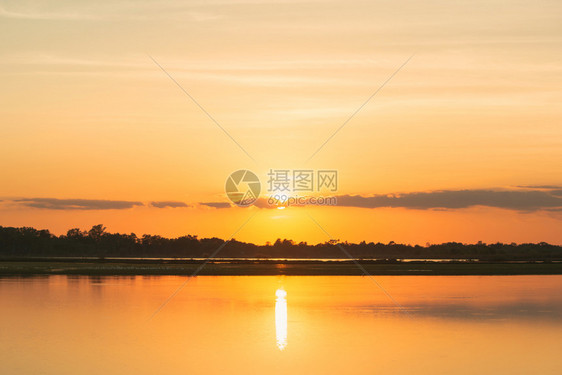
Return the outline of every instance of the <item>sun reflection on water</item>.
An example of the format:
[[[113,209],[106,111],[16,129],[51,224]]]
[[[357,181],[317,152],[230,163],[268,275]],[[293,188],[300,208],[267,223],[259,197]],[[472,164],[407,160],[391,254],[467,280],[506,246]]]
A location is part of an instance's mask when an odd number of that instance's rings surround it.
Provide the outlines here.
[[[280,350],[284,350],[287,345],[287,303],[286,298],[287,294],[285,290],[279,288],[276,292],[275,319],[276,329],[276,333],[277,345]]]

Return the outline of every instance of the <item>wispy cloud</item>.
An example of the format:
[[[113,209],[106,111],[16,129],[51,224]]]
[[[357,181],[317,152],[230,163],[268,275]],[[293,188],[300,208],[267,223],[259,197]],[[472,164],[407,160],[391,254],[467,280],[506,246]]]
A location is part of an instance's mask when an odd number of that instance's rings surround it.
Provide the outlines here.
[[[72,10],[62,9],[55,11],[50,11],[38,9],[27,9],[20,7],[17,9],[12,8],[7,9],[0,4],[0,18],[4,18],[28,20],[71,20],[99,20],[116,19],[147,20],[157,17],[182,19],[197,22],[215,21],[224,18],[223,14],[212,11],[203,11],[193,5],[180,2],[175,3],[169,2],[165,4],[158,2],[144,2],[146,3],[124,1],[120,3],[116,2],[112,2],[107,4],[99,4],[94,7],[90,6],[81,8],[74,6]]]
[[[39,198],[14,198],[10,199],[0,199],[0,203],[10,206],[45,209],[52,210],[124,210],[136,207],[143,207],[160,209],[167,208],[191,208],[194,206],[185,202],[177,201],[154,201],[148,202],[117,200],[78,199]]]
[[[96,19],[100,18],[91,14],[83,13],[57,12],[48,12],[26,11],[22,11],[20,10],[16,11],[7,9],[0,5],[0,17],[3,18],[21,19],[36,20],[77,20]]]
[[[558,189],[562,189],[562,185],[518,185],[517,188],[528,189],[547,190]]]
[[[149,203],[151,207],[162,208],[174,208],[191,207],[187,203],[178,201],[154,201]]]
[[[143,202],[133,201],[105,200],[79,199],[68,199],[46,198],[19,198],[12,201],[27,207],[56,210],[98,210],[121,209],[129,209],[138,206],[144,206]]]
[[[201,202],[198,204],[205,206],[220,209],[224,208],[228,208],[232,207],[229,203],[225,202]]]

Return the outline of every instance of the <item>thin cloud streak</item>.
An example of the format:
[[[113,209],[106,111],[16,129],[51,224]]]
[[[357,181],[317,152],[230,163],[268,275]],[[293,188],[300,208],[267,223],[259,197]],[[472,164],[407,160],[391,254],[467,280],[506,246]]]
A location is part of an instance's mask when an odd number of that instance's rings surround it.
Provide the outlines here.
[[[18,198],[14,199],[8,199],[0,200],[3,203],[11,203],[21,207],[54,210],[125,210],[137,207],[158,208],[156,209],[171,208],[191,208],[193,206],[181,201],[152,201],[146,204],[139,201],[111,200],[83,199],[69,199],[47,198]]]
[[[88,20],[99,19],[99,18],[90,14],[82,13],[53,13],[47,12],[43,13],[21,12],[8,10],[1,6],[0,7],[0,18],[20,19],[31,20]]]
[[[66,11],[62,9],[56,12],[44,11],[29,11],[26,9],[18,10],[10,9],[0,6],[0,18],[23,20],[66,21],[97,20],[113,20],[122,19],[143,21],[144,20],[153,20],[154,18],[173,19],[186,19],[195,22],[204,22],[222,20],[225,16],[222,14],[214,12],[196,10],[194,6],[179,3],[174,6],[166,6],[154,1],[152,5],[147,2],[145,9],[140,9],[138,3],[126,2],[119,4],[111,4],[107,6],[99,5],[93,8],[91,7],[86,8],[74,7],[72,11]]]
[[[232,207],[229,203],[225,202],[200,202],[199,205],[205,206],[218,209],[228,208]]]
[[[528,189],[548,190],[557,189],[562,189],[562,186],[560,185],[518,185],[517,188]]]
[[[138,206],[144,206],[143,202],[133,201],[105,200],[79,199],[68,199],[46,198],[23,198],[19,199],[15,199],[12,201],[27,207],[54,210],[97,210],[120,209],[129,209]]]
[[[182,208],[191,207],[191,206],[184,202],[176,201],[154,201],[149,203],[151,207],[160,208]]]

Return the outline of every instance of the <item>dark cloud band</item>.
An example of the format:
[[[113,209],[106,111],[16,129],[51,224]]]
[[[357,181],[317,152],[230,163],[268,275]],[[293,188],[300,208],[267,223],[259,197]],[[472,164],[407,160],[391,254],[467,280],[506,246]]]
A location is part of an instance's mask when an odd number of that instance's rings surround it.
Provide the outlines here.
[[[562,198],[548,191],[538,191],[534,190],[526,191],[517,190],[511,191],[489,190],[444,190],[429,192],[418,192],[395,195],[377,195],[373,196],[345,195],[337,197],[338,206],[370,208],[379,208],[386,207],[418,209],[458,209],[479,206],[483,206],[524,211],[534,211],[542,209],[549,209],[562,207]]]
[[[562,189],[556,189],[552,186],[541,186],[533,189],[521,190],[497,190],[489,189],[441,190],[437,191],[365,196],[357,195],[342,195],[336,196],[337,206],[344,207],[375,208],[402,208],[423,210],[430,209],[460,209],[478,206],[490,207],[521,211],[536,211],[540,210],[557,211],[562,210]],[[136,201],[76,199],[38,198],[20,198],[11,201],[26,207],[55,210],[116,210],[129,209],[139,206],[146,206],[142,202]],[[177,201],[153,201],[148,204],[149,207],[160,208],[169,208],[192,207],[186,203]],[[233,207],[227,202],[200,202],[198,205],[220,209]],[[255,205],[260,208],[276,208],[266,204],[264,198],[260,198]]]

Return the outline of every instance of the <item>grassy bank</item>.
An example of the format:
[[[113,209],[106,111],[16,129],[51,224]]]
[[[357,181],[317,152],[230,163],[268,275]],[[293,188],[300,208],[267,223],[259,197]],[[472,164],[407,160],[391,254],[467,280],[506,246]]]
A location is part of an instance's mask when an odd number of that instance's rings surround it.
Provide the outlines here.
[[[77,260],[67,261],[30,260],[22,261],[5,260],[0,262],[0,276],[61,275],[108,275],[192,275],[203,263],[196,261],[178,261],[144,260],[140,261],[116,260]],[[367,261],[360,264],[372,275],[533,275],[562,274],[562,263],[537,263],[533,262],[519,263],[484,262],[396,262],[392,263]],[[198,275],[362,275],[362,271],[352,262],[333,262],[311,261],[298,262],[292,261],[241,261],[232,263],[210,262],[201,269]]]

